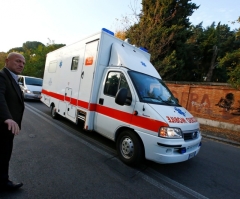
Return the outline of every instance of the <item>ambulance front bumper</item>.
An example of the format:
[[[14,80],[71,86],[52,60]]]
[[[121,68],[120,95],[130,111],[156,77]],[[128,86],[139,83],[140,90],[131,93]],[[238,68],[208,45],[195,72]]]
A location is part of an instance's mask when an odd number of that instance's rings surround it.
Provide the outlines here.
[[[196,139],[192,140],[188,140],[186,141],[183,139],[168,139],[162,138],[144,133],[137,131],[141,138],[142,138],[145,150],[145,158],[152,161],[163,164],[174,163],[182,162],[190,159],[194,157],[199,153],[201,146],[201,140],[202,138],[200,133]]]
[[[36,100],[40,100],[41,98],[41,94],[25,93],[24,94],[24,99],[29,99]]]

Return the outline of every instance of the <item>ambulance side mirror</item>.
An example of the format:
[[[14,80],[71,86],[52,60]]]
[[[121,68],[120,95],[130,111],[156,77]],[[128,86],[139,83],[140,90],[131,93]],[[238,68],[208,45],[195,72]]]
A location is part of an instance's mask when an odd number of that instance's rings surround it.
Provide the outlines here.
[[[127,98],[127,94],[128,92],[126,88],[122,88],[120,89],[119,89],[115,97],[115,103],[116,103],[122,106],[125,104]]]

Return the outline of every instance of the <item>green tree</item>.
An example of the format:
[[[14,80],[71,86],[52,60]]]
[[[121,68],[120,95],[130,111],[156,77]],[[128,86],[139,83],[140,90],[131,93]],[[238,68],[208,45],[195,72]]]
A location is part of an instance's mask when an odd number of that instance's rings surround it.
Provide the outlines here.
[[[151,61],[161,75],[165,80],[182,80],[186,79],[190,75],[191,75],[190,71],[185,71],[184,68],[188,55],[186,54],[186,50],[187,46],[185,44],[187,40],[191,35],[189,18],[187,17],[191,16],[194,10],[198,9],[198,6],[189,0],[142,0],[142,11],[140,14],[140,18],[139,22],[130,27],[126,32],[126,37],[130,38],[131,42],[136,45],[144,47],[150,51],[151,55]]]
[[[23,47],[14,47],[16,48],[12,48],[6,53],[15,52],[24,52]]]
[[[233,87],[240,90],[240,47],[239,49],[234,51],[230,53],[228,53],[221,59],[220,60],[220,66],[222,67],[226,67],[227,69],[229,78],[228,81]]]
[[[212,25],[207,27],[208,28],[203,28],[201,23],[196,26],[192,26],[190,29],[192,32],[192,36],[188,39],[187,44],[189,45],[189,49],[188,54],[190,58],[191,64],[194,68],[193,70],[196,77],[196,81],[203,81],[205,76],[208,80],[225,82],[227,81],[226,68],[218,68],[218,59],[222,57],[228,52],[232,50],[238,48],[234,41],[235,36],[235,32],[230,30],[230,28],[226,24],[220,25],[222,24],[218,23],[217,27],[213,21]]]
[[[7,53],[3,52],[0,52],[0,71],[5,65],[5,60],[7,56]]]
[[[40,42],[34,41],[27,41],[25,44],[24,42],[22,47],[16,47],[9,50],[8,53],[13,52],[18,52],[24,55],[26,63],[22,75],[38,77],[42,78],[44,73],[45,64],[46,58],[47,53],[48,53],[57,49],[61,47],[65,46],[65,44],[57,44],[51,43],[46,46]],[[4,67],[5,63],[5,60],[7,56],[7,53],[1,52],[0,53],[0,69]]]
[[[228,77],[229,77],[228,82],[235,88],[240,90],[240,29],[239,27],[237,31],[236,29],[235,40],[235,46],[232,47],[232,51],[228,51],[225,55],[225,56],[219,59],[219,67],[222,68],[226,68]],[[237,21],[239,24],[240,22],[240,16]]]
[[[22,47],[24,50],[28,49],[32,49],[33,50],[37,49],[39,45],[43,46],[45,45],[40,42],[36,41],[27,41],[25,44],[24,42]]]
[[[37,48],[39,45],[43,45],[43,46],[45,45],[40,42],[36,41],[27,41],[25,44],[24,42],[22,47],[16,47],[9,50],[8,53],[13,52],[24,52],[30,49],[32,50],[37,49]]]
[[[25,50],[24,55],[26,60],[26,64],[23,73],[23,75],[32,76],[41,78],[43,77],[47,53],[48,53],[61,47],[65,46],[65,44],[52,44],[47,46],[39,44],[37,48],[33,50],[31,49],[25,48]]]

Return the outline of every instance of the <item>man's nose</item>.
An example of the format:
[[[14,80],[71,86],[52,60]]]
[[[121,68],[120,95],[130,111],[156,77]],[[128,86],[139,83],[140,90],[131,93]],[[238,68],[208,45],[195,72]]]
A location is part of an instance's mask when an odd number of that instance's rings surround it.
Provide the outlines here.
[[[24,67],[24,63],[22,61],[20,64],[21,67]]]

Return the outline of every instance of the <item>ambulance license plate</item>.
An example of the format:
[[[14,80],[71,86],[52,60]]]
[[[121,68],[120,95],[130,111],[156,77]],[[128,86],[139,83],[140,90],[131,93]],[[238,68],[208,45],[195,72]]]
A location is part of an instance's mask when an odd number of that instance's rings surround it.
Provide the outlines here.
[[[194,157],[196,153],[197,152],[192,152],[191,154],[190,152],[188,159],[190,159]]]

